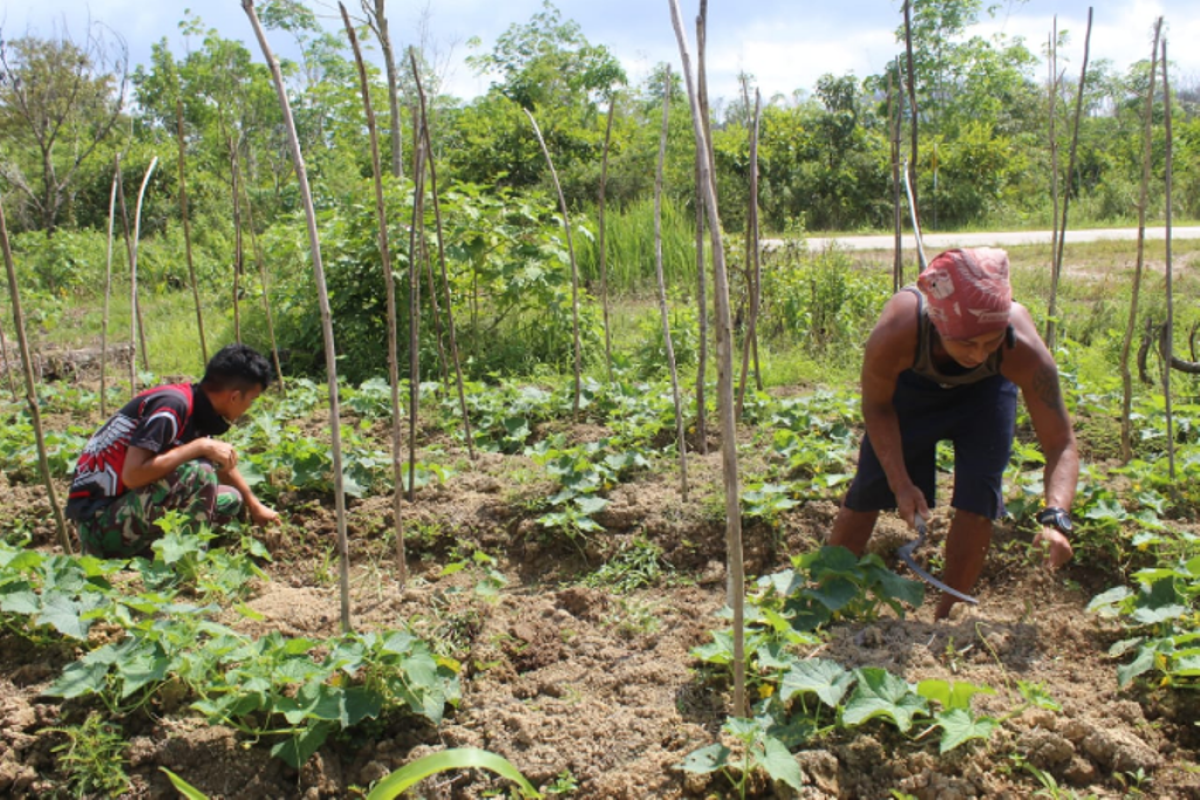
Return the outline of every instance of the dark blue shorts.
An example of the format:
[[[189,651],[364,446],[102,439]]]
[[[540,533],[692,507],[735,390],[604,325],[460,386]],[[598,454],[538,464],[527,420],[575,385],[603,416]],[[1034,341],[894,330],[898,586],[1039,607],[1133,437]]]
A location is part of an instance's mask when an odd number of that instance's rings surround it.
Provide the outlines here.
[[[908,369],[900,375],[892,402],[898,415],[905,461],[910,478],[922,491],[930,508],[935,504],[936,468],[936,446],[939,441],[949,440],[954,446],[954,488],[951,506],[995,520],[1003,514],[1002,476],[1010,458],[1015,426],[1017,388],[1003,376],[993,376],[975,384],[945,389]],[[868,437],[863,435],[857,474],[846,495],[845,506],[856,511],[875,511],[896,508],[895,497]]]

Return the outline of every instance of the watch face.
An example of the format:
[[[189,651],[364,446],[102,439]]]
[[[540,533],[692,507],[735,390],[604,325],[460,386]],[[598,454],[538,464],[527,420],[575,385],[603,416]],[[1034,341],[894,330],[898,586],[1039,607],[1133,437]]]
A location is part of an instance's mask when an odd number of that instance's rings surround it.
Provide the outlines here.
[[[1073,529],[1073,524],[1069,515],[1066,512],[1060,511],[1054,515],[1054,523],[1059,530],[1065,533],[1070,533]]]

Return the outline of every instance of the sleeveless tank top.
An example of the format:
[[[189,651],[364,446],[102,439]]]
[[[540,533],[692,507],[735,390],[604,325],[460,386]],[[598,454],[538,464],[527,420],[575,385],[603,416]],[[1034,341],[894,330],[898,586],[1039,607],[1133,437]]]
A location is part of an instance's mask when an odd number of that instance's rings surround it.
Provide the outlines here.
[[[911,369],[915,374],[934,382],[943,388],[950,388],[977,383],[1000,373],[1003,356],[1003,346],[994,351],[983,364],[971,369],[958,367],[949,372],[939,368],[932,356],[932,343],[938,335],[935,328],[929,318],[922,293],[916,287],[908,286],[900,290],[913,293],[918,298],[918,338],[914,362]]]

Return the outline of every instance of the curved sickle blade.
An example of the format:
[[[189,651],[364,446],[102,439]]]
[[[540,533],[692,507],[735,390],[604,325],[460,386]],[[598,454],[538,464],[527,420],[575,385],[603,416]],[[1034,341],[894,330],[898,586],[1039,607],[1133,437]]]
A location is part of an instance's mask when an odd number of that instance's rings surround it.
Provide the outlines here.
[[[975,605],[979,603],[978,599],[957,590],[935,578],[917,564],[912,555],[916,548],[923,544],[927,533],[927,527],[921,515],[916,515],[915,520],[918,533],[918,538],[898,548],[896,553],[912,572],[921,579],[939,590],[967,603]]]

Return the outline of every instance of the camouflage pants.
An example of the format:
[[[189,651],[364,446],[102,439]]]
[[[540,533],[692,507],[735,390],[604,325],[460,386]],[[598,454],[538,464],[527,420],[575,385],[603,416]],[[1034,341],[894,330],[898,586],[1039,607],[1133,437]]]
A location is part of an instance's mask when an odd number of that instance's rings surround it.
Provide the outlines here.
[[[235,518],[241,511],[243,504],[241,493],[231,486],[220,485],[214,467],[206,460],[196,460],[185,463],[158,481],[125,493],[91,519],[78,521],[77,528],[83,552],[100,557],[118,558],[152,554],[151,543],[164,535],[156,523],[167,511],[177,510],[194,523],[212,526],[223,524]]]

